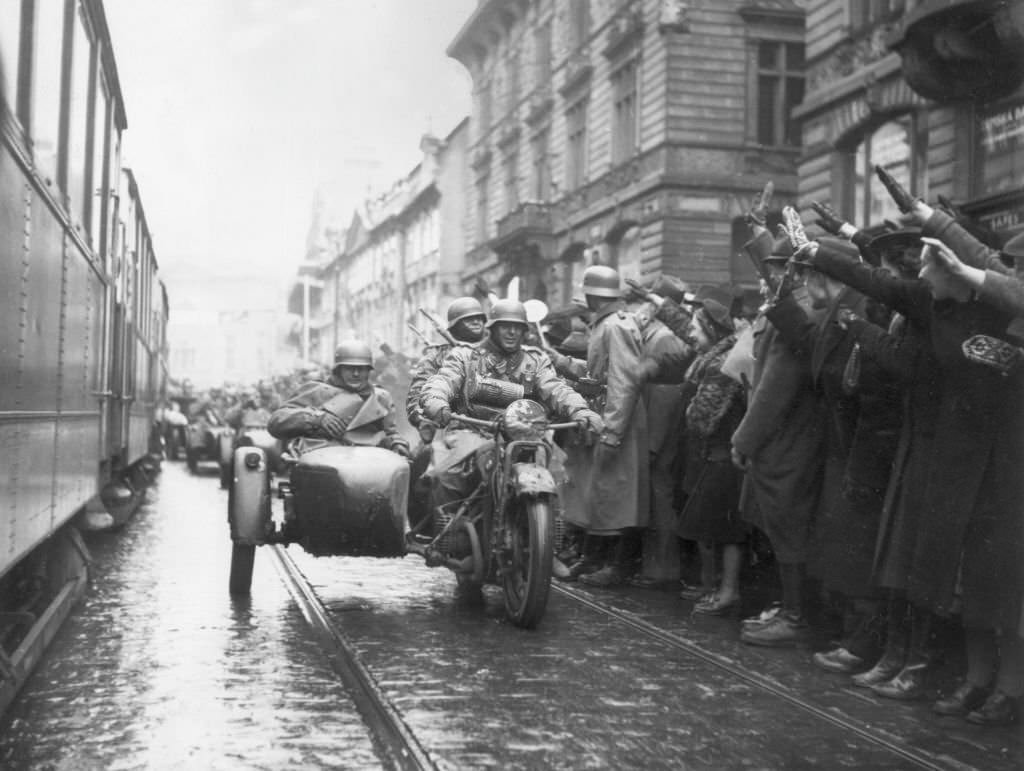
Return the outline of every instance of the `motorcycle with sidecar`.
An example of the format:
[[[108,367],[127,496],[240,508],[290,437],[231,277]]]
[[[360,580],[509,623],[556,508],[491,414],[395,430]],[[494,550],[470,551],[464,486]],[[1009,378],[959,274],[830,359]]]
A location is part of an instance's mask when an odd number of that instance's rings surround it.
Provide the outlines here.
[[[550,424],[543,406],[525,398],[511,403],[493,422],[455,414],[451,421],[469,426],[493,438],[489,446],[476,455],[480,482],[466,499],[440,506],[414,530],[410,530],[406,513],[409,488],[409,466],[406,458],[376,447],[330,443],[296,456],[285,454],[288,479],[277,484],[276,496],[284,501],[283,519],[275,523],[271,506],[274,494],[267,454],[258,446],[235,448],[227,516],[233,545],[229,584],[232,594],[249,594],[257,545],[297,543],[314,556],[401,557],[411,552],[421,555],[428,566],[452,569],[461,584],[501,586],[507,615],[516,626],[534,628],[546,611],[554,556],[562,530],[557,514],[557,486],[549,468],[553,450],[548,431],[576,427],[576,422]]]
[[[205,409],[200,411],[190,419],[188,424],[185,428],[185,450],[187,467],[191,473],[196,474],[201,461],[214,461],[219,463],[221,443],[222,437],[233,435],[233,430],[223,422],[221,418],[211,409]]]

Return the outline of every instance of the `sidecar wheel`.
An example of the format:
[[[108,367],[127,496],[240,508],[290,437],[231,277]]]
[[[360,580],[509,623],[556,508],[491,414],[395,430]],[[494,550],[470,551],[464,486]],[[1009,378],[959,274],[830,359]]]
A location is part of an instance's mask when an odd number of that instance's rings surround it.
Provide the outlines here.
[[[229,590],[232,595],[248,595],[250,592],[254,566],[255,546],[235,543],[232,548],[229,583]]]
[[[525,628],[534,628],[539,624],[545,612],[549,594],[553,558],[554,538],[554,519],[549,502],[545,499],[525,499],[519,501],[510,522],[512,548],[511,563],[505,575],[503,584],[506,610],[510,619],[515,625]]]

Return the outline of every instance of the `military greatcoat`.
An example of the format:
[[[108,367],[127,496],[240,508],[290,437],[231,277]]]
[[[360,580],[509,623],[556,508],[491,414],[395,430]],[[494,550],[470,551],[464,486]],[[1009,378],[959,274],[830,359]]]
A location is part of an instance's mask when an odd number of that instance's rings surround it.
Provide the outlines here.
[[[595,315],[588,345],[587,368],[590,376],[605,386],[605,394],[599,405],[605,427],[601,441],[617,448],[603,468],[596,468],[594,447],[573,447],[565,464],[568,477],[565,492],[566,519],[596,534],[614,534],[626,528],[647,526],[650,515],[649,461],[646,408],[643,393],[645,379],[641,363],[643,347],[642,334],[634,318],[620,301],[608,305]]]

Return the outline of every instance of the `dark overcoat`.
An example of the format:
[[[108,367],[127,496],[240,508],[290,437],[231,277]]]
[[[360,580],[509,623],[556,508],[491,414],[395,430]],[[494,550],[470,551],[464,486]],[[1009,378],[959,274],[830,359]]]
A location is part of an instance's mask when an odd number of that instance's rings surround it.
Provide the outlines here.
[[[906,440],[897,456],[901,474],[882,519],[876,577],[885,586],[905,590],[909,600],[943,614],[954,611],[958,577],[962,586],[964,623],[974,627],[1017,627],[1021,604],[1021,569],[1024,529],[1019,506],[1019,379],[964,357],[963,342],[975,335],[1003,336],[1010,320],[1006,314],[977,302],[935,301],[926,282],[897,278],[880,269],[873,269],[823,248],[814,259],[817,267],[905,316],[915,335],[899,339],[863,321],[852,325],[866,355],[880,362],[896,361],[895,371],[913,382],[905,413]],[[902,365],[898,362],[901,347],[907,353]]]

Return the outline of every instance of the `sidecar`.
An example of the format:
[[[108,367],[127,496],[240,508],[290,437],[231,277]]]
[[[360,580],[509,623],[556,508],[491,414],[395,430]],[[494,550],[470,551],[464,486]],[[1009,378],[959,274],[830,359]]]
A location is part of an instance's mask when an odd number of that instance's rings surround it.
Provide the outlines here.
[[[267,452],[259,446],[236,447],[232,457],[233,476],[229,490],[228,518],[233,545],[229,585],[232,594],[249,594],[257,545],[297,543],[314,556],[402,557],[406,554],[405,535],[408,530],[407,507],[410,468],[404,457],[377,447],[327,445],[285,460],[289,480],[278,484],[275,496],[283,500],[283,517],[275,518],[272,510],[271,463]]]

